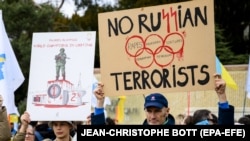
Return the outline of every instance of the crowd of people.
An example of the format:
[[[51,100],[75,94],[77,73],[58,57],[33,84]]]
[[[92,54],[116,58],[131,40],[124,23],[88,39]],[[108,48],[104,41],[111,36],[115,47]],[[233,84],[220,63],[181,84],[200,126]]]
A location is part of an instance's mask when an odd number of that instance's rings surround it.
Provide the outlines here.
[[[144,108],[146,118],[142,121],[141,125],[233,125],[242,124],[246,125],[250,124],[250,115],[246,115],[242,117],[237,121],[234,120],[234,106],[230,105],[227,99],[226,92],[226,84],[219,74],[214,74],[215,86],[215,91],[218,97],[218,116],[214,113],[213,113],[208,109],[199,109],[194,112],[193,115],[186,115],[180,114],[175,117],[171,114],[168,100],[163,94],[159,93],[154,93],[150,94],[145,97]],[[77,141],[77,136],[76,132],[78,124],[83,124],[83,122],[75,121],[32,121],[27,110],[21,115],[20,120],[20,124],[18,129],[13,135],[12,133],[13,131],[8,121],[6,107],[2,106],[3,100],[2,96],[0,94],[0,141],[10,141],[12,138],[12,141]],[[89,125],[117,125],[117,122],[113,119],[109,117],[105,117],[104,110],[104,104],[105,94],[103,89],[104,85],[100,81],[93,92],[97,100],[97,103],[93,113],[90,113],[87,123]]]

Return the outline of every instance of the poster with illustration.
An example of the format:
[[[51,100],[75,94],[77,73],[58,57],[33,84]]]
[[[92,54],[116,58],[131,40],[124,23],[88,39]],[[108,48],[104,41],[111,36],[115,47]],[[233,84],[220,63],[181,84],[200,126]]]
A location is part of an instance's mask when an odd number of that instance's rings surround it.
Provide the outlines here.
[[[206,90],[213,90],[214,86],[213,75],[216,71],[215,66],[215,56],[214,5],[213,0],[197,0],[195,1],[182,2],[156,6],[144,7],[132,9],[101,13],[98,14],[99,32],[101,76],[101,80],[105,85],[104,89],[106,95],[111,95],[115,96],[124,95],[147,94],[151,92],[161,92],[165,93],[176,92],[184,92]]]
[[[27,110],[30,114],[32,120],[37,121],[41,120],[45,121],[56,120],[84,121],[91,112],[91,102],[94,66],[95,43],[96,39],[96,32],[92,31],[88,32],[59,32],[33,33],[32,48],[31,56],[30,71],[28,91]]]

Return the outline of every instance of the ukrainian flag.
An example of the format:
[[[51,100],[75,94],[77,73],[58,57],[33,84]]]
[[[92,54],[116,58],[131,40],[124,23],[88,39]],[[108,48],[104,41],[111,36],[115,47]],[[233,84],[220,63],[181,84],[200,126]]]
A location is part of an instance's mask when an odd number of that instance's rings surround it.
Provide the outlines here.
[[[229,73],[221,63],[216,55],[216,72],[217,74],[221,74],[223,80],[224,79],[226,81],[226,85],[230,87],[235,90],[239,89],[238,88],[237,84],[235,82]]]
[[[118,103],[116,107],[116,120],[118,120],[118,123],[122,123],[124,120],[125,115],[124,110],[124,104],[126,100],[126,96],[120,96],[118,100]]]
[[[12,48],[9,38],[7,35],[2,17],[2,10],[0,10],[0,93],[3,97],[3,105],[6,106],[8,114],[13,114],[11,113],[19,114],[19,113],[15,104],[15,97],[14,92],[21,86],[25,79],[23,74],[19,65],[13,49]]]

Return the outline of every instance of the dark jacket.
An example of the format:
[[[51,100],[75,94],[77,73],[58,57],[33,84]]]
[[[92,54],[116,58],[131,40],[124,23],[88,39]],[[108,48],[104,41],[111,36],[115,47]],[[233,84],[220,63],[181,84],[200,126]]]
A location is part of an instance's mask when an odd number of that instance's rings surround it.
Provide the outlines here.
[[[219,107],[218,110],[218,125],[234,125],[234,106],[231,105],[230,104],[228,109],[223,109]]]
[[[167,123],[163,125],[175,125],[175,120],[173,116],[174,115],[169,114],[167,118],[166,119]],[[143,125],[148,125],[147,120],[146,118],[143,123]]]
[[[91,125],[105,125],[106,124],[105,121],[105,116],[104,111],[103,113],[96,115],[93,114],[95,113],[91,113]]]

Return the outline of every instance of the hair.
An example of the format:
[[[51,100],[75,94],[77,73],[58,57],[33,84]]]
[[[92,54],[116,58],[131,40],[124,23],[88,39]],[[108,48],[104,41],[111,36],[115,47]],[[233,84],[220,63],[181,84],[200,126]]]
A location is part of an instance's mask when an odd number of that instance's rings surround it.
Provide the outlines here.
[[[108,117],[105,119],[106,125],[116,125],[115,119],[110,118],[112,117]]]
[[[56,138],[56,137],[52,129],[52,128],[49,127],[48,122],[49,121],[39,121],[39,122],[35,127],[36,132],[35,133],[36,138],[39,139],[40,137],[40,136],[45,139],[50,139],[52,140]]]
[[[244,117],[240,117],[238,120],[238,123],[246,125],[250,125],[250,118],[246,117],[248,116],[242,116]]]
[[[185,115],[183,114],[178,114],[176,117],[176,123],[175,121],[176,125],[178,125],[182,124],[185,117]]]
[[[211,113],[211,114],[213,118],[213,120],[212,121],[214,125],[217,125],[218,123],[218,118],[215,114]]]
[[[193,116],[189,115],[187,115],[184,119],[183,123],[185,124],[183,125],[194,125],[193,118]]]
[[[193,123],[195,124],[201,121],[206,120],[208,119],[209,115],[209,114],[212,112],[206,109],[198,109],[200,110],[196,110],[193,115]]]

